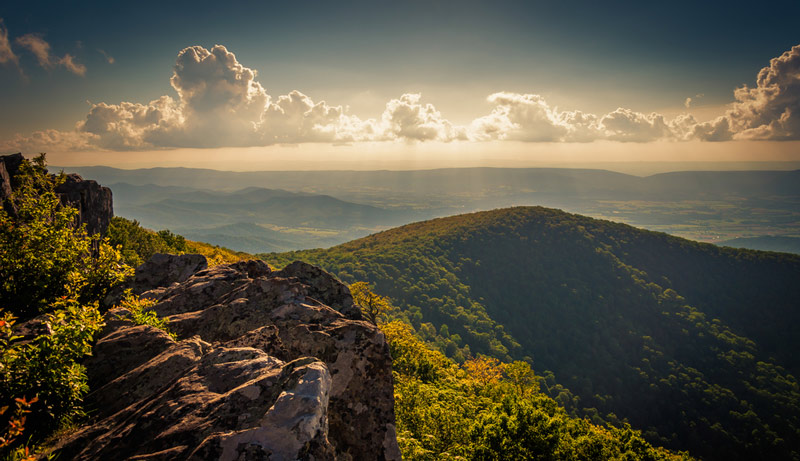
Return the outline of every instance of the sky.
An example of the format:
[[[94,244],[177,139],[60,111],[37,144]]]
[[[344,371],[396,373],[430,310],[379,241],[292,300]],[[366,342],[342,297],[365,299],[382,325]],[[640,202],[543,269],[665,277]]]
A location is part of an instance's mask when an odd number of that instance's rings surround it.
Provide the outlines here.
[[[586,165],[607,162],[724,162],[741,165],[775,161],[789,166],[800,163],[800,2],[696,2],[372,1],[218,2],[2,2],[0,10],[0,153],[48,153],[49,162],[64,166],[105,165],[121,167],[196,166],[226,169],[408,169],[453,166],[528,166],[558,164]]]

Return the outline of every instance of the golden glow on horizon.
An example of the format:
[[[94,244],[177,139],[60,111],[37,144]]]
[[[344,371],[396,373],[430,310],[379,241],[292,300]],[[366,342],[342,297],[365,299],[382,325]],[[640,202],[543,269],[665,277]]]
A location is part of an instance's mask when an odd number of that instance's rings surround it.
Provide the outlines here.
[[[53,165],[65,166],[80,166],[101,165],[124,168],[174,167],[178,166],[236,171],[261,170],[374,170],[378,169],[407,170],[458,167],[544,167],[548,166],[587,167],[608,163],[655,162],[800,162],[800,141],[775,142],[763,141],[741,141],[713,143],[696,141],[683,142],[624,143],[604,141],[589,143],[529,143],[504,141],[481,143],[460,142],[442,143],[362,143],[351,145],[310,144],[245,148],[184,149],[132,152],[97,151],[85,152],[48,152],[48,162]]]

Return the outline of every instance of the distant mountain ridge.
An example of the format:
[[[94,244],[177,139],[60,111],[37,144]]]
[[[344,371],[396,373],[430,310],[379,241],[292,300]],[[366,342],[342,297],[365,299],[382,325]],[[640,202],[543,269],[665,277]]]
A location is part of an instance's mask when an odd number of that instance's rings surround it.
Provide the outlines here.
[[[257,187],[252,186],[232,191],[197,189],[179,186],[135,185],[128,183],[117,183],[109,185],[114,193],[117,215],[134,218],[146,227],[156,229],[169,229],[189,237],[248,252],[285,251],[290,249],[329,246],[412,220],[418,214],[402,210],[390,210],[340,200],[331,196]]]
[[[514,188],[534,188],[539,192],[563,193],[567,192],[605,194],[609,197],[616,196],[617,192],[655,194],[673,193],[690,194],[726,194],[732,191],[749,194],[797,195],[800,170],[781,171],[686,171],[663,173],[641,177],[606,170],[559,168],[495,168],[485,167],[398,171],[379,170],[375,171],[266,171],[240,172],[185,168],[158,168],[125,170],[108,167],[66,167],[64,171],[73,171],[95,178],[106,184],[125,182],[138,185],[150,184],[188,187],[200,189],[227,190],[246,187],[264,187],[295,190],[343,190],[353,186],[412,190],[418,193],[449,193],[468,192],[484,186],[494,187],[499,185]]]
[[[604,170],[553,168],[462,168],[410,171],[281,171],[237,172],[179,168],[122,170],[105,167],[69,168],[98,178],[113,189],[119,214],[155,229],[167,228],[184,233],[202,230],[212,242],[251,252],[280,251],[338,244],[402,224],[454,214],[523,205],[540,205],[599,218],[609,219],[702,241],[718,242],[746,236],[800,236],[800,171],[685,171],[641,177]],[[290,243],[276,246],[271,237],[250,236],[245,242],[230,225],[236,223],[256,224],[285,234],[279,239]],[[281,198],[268,205],[269,197]]]
[[[373,283],[379,293],[390,296],[401,311],[397,315],[413,324],[419,334],[451,356],[462,360],[469,354],[481,353],[503,358],[526,358],[545,376],[552,395],[563,404],[588,417],[613,421],[626,418],[653,442],[690,451],[693,455],[717,460],[791,459],[800,455],[800,387],[795,377],[800,371],[800,361],[795,352],[800,346],[794,327],[800,322],[800,256],[716,247],[620,224],[538,207],[518,207],[436,219],[407,225],[327,249],[263,255],[276,266],[297,258],[318,264],[349,282],[364,280]]]

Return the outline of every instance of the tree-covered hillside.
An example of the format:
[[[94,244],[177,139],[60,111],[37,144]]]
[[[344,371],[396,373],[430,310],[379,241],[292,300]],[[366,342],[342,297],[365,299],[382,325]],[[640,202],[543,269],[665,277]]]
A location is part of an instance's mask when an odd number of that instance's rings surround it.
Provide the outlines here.
[[[319,264],[349,282],[366,279],[400,308],[397,316],[410,322],[420,335],[459,362],[479,352],[503,359],[527,359],[546,380],[546,390],[562,404],[597,421],[628,421],[651,441],[707,459],[800,459],[800,388],[795,378],[800,364],[794,353],[800,343],[792,329],[800,317],[800,256],[714,247],[622,225],[538,207],[521,207],[444,218],[408,225],[328,249],[265,256],[276,267],[296,258]]]

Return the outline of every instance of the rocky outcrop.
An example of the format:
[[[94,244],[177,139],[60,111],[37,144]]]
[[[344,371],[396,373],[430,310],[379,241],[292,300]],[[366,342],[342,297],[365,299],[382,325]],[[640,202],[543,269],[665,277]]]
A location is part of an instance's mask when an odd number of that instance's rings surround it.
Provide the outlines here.
[[[16,174],[23,159],[22,153],[3,156],[0,156],[0,203],[2,203],[4,208],[9,214],[14,215],[16,214],[16,210],[11,202],[7,200],[11,195],[13,191],[12,179]]]
[[[56,188],[62,204],[76,208],[79,212],[78,225],[86,224],[86,231],[90,234],[104,233],[108,226],[113,215],[113,206],[112,193],[110,189],[99,185],[95,180],[84,180],[77,174],[66,175],[65,181]],[[23,160],[22,154],[0,156],[0,201],[7,212],[12,215],[16,215],[16,210],[12,202],[6,199],[12,196],[14,185],[14,178]]]
[[[85,180],[76,174],[66,175],[65,181],[56,188],[62,204],[76,208],[79,212],[78,219],[79,224],[85,224],[88,234],[104,234],[113,216],[113,203],[111,189],[99,185],[95,180]]]
[[[275,273],[262,261],[248,261],[202,269],[183,279],[163,275],[181,273],[176,268],[192,266],[174,256],[159,255],[137,270],[137,289],[157,303],[152,310],[169,319],[169,328],[181,339],[177,342],[158,329],[119,319],[120,309],[107,313],[107,324],[86,366],[93,391],[84,399],[94,421],[60,444],[62,459],[196,459],[257,460],[327,459],[356,460],[400,459],[394,427],[391,357],[384,336],[375,326],[363,320],[346,286],[320,268],[297,262]]]
[[[137,268],[131,285],[132,291],[137,295],[158,287],[168,287],[174,283],[181,283],[187,280],[196,273],[209,267],[204,256],[197,254],[173,255],[156,253],[149,260]]]

